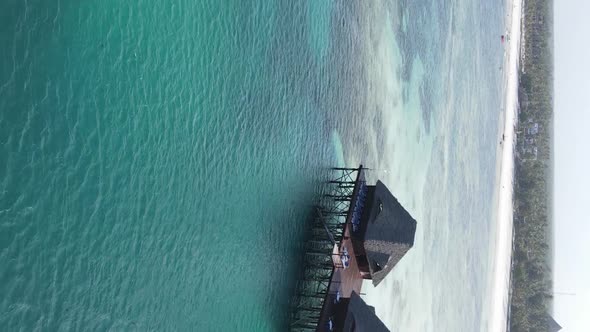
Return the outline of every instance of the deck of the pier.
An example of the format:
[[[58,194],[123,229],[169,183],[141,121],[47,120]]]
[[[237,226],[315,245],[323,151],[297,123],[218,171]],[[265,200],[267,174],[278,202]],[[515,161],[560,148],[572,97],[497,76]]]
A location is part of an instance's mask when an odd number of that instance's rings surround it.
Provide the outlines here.
[[[342,304],[346,303],[353,291],[360,295],[363,279],[358,268],[354,251],[349,234],[351,226],[347,224],[345,230],[344,237],[340,245],[339,249],[347,248],[350,258],[350,262],[348,268],[344,269],[338,257],[335,258],[337,267],[335,268],[334,273],[329,286],[329,293],[322,309],[318,326],[317,331],[329,331],[328,326],[329,319],[332,318],[335,325],[334,331],[338,331],[342,328],[341,324],[344,320],[345,316],[345,308]],[[336,298],[338,293],[340,294],[340,303],[338,303]]]
[[[359,270],[353,245],[351,241],[352,221],[352,211],[349,211],[344,227],[344,231],[342,239],[335,249],[333,257],[335,268],[329,287],[329,291],[321,312],[318,324],[317,331],[329,331],[328,326],[329,321],[331,318],[335,325],[333,331],[340,331],[346,315],[346,304],[353,291],[360,295],[363,279]],[[351,202],[352,208],[358,198],[360,183],[365,181],[363,171],[361,168],[355,182],[355,186]],[[350,257],[348,267],[343,269],[339,254],[341,254],[345,247]],[[336,299],[338,292],[340,295],[340,302]]]
[[[345,227],[344,236],[339,248],[340,252],[346,248],[350,257],[349,266],[345,269],[341,268],[342,264],[339,257],[335,255],[336,265],[340,266],[335,269],[330,290],[331,293],[340,292],[341,297],[349,298],[353,290],[359,295],[362,284],[362,278],[356,261],[356,257],[353,246],[350,239],[350,227],[347,223]]]

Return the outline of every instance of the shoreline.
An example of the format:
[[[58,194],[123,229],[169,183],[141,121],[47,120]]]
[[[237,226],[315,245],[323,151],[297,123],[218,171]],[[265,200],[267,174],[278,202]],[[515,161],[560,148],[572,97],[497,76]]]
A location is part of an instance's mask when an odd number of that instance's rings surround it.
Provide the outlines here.
[[[522,0],[514,0],[508,3],[512,8],[509,19],[508,42],[506,56],[504,60],[506,96],[504,107],[502,127],[501,133],[504,137],[503,141],[498,150],[501,155],[496,172],[496,180],[498,193],[495,237],[492,241],[496,249],[493,256],[491,287],[491,312],[487,330],[492,331],[506,330],[508,326],[508,318],[509,304],[513,237],[513,194],[516,134],[515,129],[517,123],[519,70],[522,10]]]
[[[515,155],[516,135],[515,129],[517,121],[519,68],[522,9],[522,0],[513,0],[509,5],[513,8],[510,12],[508,48],[504,62],[506,89],[506,97],[504,105],[504,117],[502,134],[504,138],[499,150],[501,154],[497,171],[498,205],[495,239],[492,239],[496,249],[494,254],[491,293],[491,312],[488,327],[488,331],[500,331],[507,328],[508,324],[509,296],[512,255],[513,223],[514,159]]]

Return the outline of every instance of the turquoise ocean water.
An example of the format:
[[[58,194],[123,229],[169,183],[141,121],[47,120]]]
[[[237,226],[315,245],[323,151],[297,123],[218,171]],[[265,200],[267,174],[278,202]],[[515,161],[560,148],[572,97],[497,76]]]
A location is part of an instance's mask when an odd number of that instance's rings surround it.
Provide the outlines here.
[[[378,291],[366,286],[367,299],[393,331],[474,331],[485,325],[493,226],[494,182],[499,114],[502,92],[498,38],[503,30],[503,3],[489,4],[470,1],[326,1],[207,0],[197,1],[6,1],[0,7],[0,330],[121,330],[282,331],[287,327],[287,306],[293,285],[298,242],[329,165],[362,163],[375,169],[368,176],[383,179],[419,222],[415,248]]]

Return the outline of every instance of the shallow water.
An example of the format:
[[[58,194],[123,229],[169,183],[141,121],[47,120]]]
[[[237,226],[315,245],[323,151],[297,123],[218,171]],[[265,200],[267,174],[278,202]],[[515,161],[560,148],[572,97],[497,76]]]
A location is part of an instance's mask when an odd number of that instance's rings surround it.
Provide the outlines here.
[[[94,1],[81,4],[70,1],[48,2],[5,1],[0,7],[0,237],[0,325],[9,330],[129,330],[272,331],[285,329],[297,246],[305,221],[319,192],[327,167],[343,161],[354,166],[361,162],[374,169],[369,176],[382,179],[419,222],[415,247],[378,291],[365,286],[368,299],[392,330],[478,330],[485,320],[496,141],[501,90],[498,68],[502,55],[494,40],[501,30],[502,9],[458,1],[447,2],[279,1],[180,1],[175,3]]]

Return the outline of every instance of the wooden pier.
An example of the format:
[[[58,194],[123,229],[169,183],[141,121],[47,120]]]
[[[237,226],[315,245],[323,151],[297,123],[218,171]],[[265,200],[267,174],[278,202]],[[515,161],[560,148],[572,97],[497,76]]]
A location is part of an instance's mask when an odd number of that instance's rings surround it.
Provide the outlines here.
[[[362,165],[358,168],[333,168],[334,178],[329,181],[330,190],[319,204],[304,247],[303,271],[298,283],[291,310],[290,330],[298,332],[309,331],[354,331],[389,332],[387,328],[375,314],[374,308],[367,305],[360,297],[363,280],[370,279],[375,287],[386,277],[414,244],[417,222],[380,180],[373,185],[367,185],[364,174],[365,170]]]
[[[353,292],[360,294],[363,279],[356,262],[356,257],[351,240],[352,225],[351,220],[354,215],[354,208],[358,206],[359,190],[365,181],[364,174],[364,169],[362,165],[358,168],[332,168],[334,176],[328,183],[330,190],[323,198],[321,204],[316,207],[316,216],[311,226],[305,246],[303,273],[297,285],[296,293],[292,303],[291,314],[290,330],[295,332],[314,331],[335,331],[342,330],[342,323],[346,314],[347,304]]]

